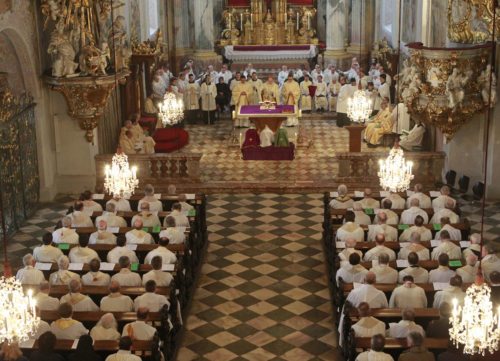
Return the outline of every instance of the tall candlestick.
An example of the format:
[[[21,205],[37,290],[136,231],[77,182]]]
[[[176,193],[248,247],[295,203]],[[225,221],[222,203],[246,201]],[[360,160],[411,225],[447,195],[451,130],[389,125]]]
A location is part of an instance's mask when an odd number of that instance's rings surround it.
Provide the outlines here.
[[[310,24],[311,26],[310,22],[311,18],[310,19],[310,15],[308,12],[307,17],[307,27],[308,31],[310,28]]]
[[[240,17],[241,29],[239,30],[243,31],[243,13],[240,13]]]
[[[296,22],[297,24],[296,23],[297,29],[298,31],[299,29],[299,12],[297,12],[296,15]]]
[[[253,13],[251,13],[250,16],[251,26],[251,30],[253,30]]]

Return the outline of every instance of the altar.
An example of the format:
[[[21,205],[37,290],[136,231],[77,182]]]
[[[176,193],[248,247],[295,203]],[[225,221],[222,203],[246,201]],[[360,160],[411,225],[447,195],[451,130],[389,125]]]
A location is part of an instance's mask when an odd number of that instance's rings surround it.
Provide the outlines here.
[[[300,111],[297,106],[291,105],[275,105],[274,107],[267,109],[265,107],[258,105],[245,105],[237,108],[235,115],[235,119],[248,119],[253,122],[256,128],[260,132],[266,125],[275,133],[281,126],[283,122],[289,117],[300,117]]]
[[[233,62],[241,62],[262,63],[278,61],[283,61],[285,62],[289,60],[296,61],[299,59],[308,60],[315,58],[318,54],[318,47],[315,45],[251,45],[243,46],[239,45],[235,46],[231,45],[226,45],[223,49],[223,53],[224,57]]]

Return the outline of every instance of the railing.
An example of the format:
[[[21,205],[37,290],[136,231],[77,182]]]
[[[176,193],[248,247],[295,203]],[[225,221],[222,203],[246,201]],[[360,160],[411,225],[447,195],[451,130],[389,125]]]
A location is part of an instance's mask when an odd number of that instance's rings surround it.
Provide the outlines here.
[[[203,155],[200,153],[177,153],[175,154],[162,154],[140,155],[128,155],[129,163],[138,167],[137,175],[141,184],[151,183],[160,190],[167,187],[166,182],[185,183],[200,183],[200,161]],[[102,154],[95,157],[96,165],[97,184],[103,184],[105,164],[110,164],[114,154]]]
[[[354,185],[379,184],[377,173],[379,169],[378,163],[379,159],[384,159],[388,156],[388,152],[376,152],[350,153],[347,152],[343,153],[338,153],[334,158],[339,164],[339,172],[336,180],[340,183],[344,183]],[[413,163],[413,173],[415,177],[411,184],[421,183],[426,187],[433,187],[438,182],[442,181],[442,171],[444,168],[445,152],[405,152],[405,158]]]

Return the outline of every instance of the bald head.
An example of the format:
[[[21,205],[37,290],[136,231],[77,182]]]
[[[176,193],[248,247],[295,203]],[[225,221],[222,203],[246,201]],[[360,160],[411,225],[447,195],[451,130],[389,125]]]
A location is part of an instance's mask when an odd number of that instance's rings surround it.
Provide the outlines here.
[[[418,207],[420,206],[420,202],[419,199],[415,198],[412,198],[410,202],[410,206],[413,207]]]
[[[472,254],[470,254],[466,257],[466,261],[467,265],[471,266],[475,266],[478,259],[476,255]]]
[[[469,237],[471,244],[480,244],[481,240],[481,235],[478,233],[472,233]]]
[[[385,242],[385,235],[381,233],[377,234],[375,238],[375,243],[376,241],[377,245],[383,245]]]
[[[354,239],[350,238],[346,240],[345,244],[347,248],[354,248],[356,245],[357,241]]]
[[[116,293],[120,292],[120,285],[118,281],[114,280],[112,280],[109,285],[109,289],[110,293]]]
[[[372,284],[376,283],[376,277],[375,273],[371,272],[367,272],[365,276],[364,281],[365,284]]]
[[[445,185],[446,186],[441,187],[440,191],[442,195],[444,195],[449,196],[450,192],[450,188],[449,187]]]
[[[388,218],[386,213],[384,212],[379,212],[377,215],[378,219],[378,223],[381,224],[385,224],[387,222],[387,218]]]

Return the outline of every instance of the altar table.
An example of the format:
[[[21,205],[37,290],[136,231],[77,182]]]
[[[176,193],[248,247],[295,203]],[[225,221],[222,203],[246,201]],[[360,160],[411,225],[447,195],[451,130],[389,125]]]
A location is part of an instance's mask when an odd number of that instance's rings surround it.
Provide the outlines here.
[[[235,115],[235,118],[249,118],[255,125],[259,132],[267,125],[274,133],[280,128],[283,121],[290,117],[300,117],[300,112],[297,106],[291,105],[276,105],[274,109],[261,109],[260,105],[246,105],[238,108]]]
[[[254,62],[286,60],[311,59],[317,56],[318,52],[318,45],[262,45],[236,46],[228,45],[224,47],[224,56],[231,61],[250,61]]]

